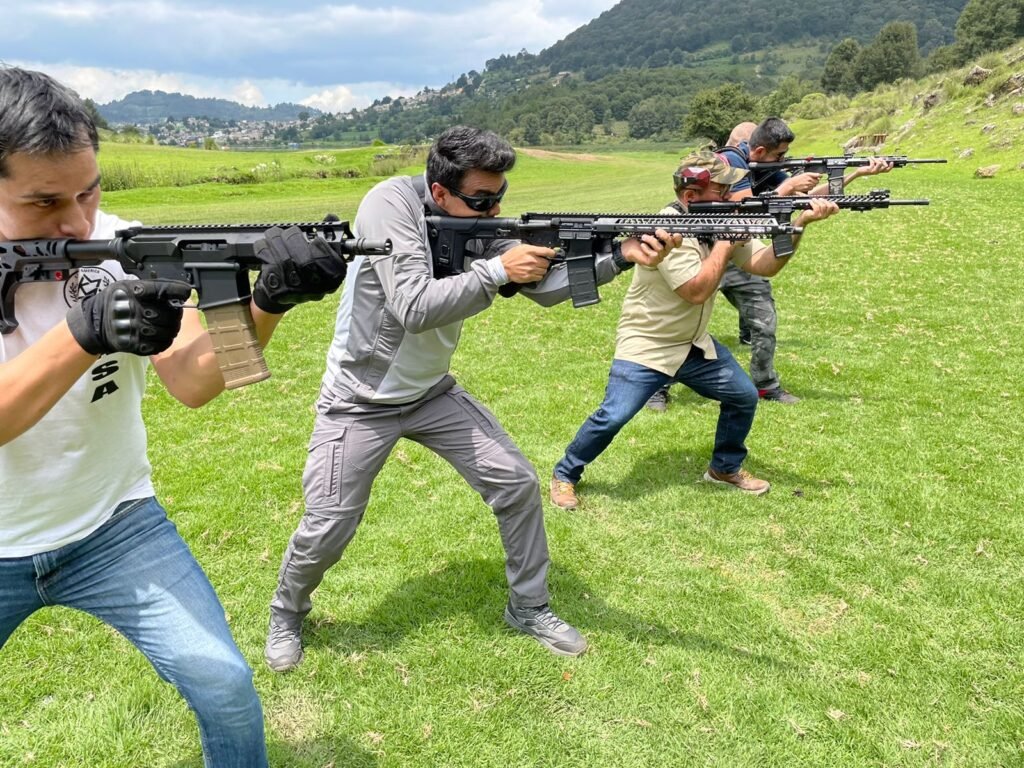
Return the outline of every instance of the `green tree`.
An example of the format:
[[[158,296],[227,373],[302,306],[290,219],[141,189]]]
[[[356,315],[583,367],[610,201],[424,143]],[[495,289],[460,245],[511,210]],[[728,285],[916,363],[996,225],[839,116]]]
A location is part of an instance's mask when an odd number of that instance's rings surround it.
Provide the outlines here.
[[[651,55],[646,62],[647,67],[652,68],[663,67],[668,65],[671,63],[669,50],[661,49]]]
[[[813,90],[812,83],[791,75],[784,79],[775,90],[761,99],[757,110],[758,114],[768,116],[781,116],[793,105],[801,101],[804,96]]]
[[[957,44],[943,46],[934,49],[925,62],[925,68],[928,73],[940,72],[957,67],[963,64],[966,59],[963,48]]]
[[[857,84],[854,75],[854,62],[862,50],[859,42],[852,38],[847,38],[835,46],[829,54],[825,64],[821,81],[822,89],[828,94],[839,93],[851,95],[857,91]]]
[[[864,90],[869,90],[881,83],[889,83],[904,78],[917,76],[922,68],[917,42],[916,26],[909,22],[891,22],[883,27],[875,39],[858,54],[854,62],[854,76],[859,87]]]
[[[213,137],[205,137],[203,141],[203,146],[204,150],[214,150],[218,149],[216,142]]]
[[[1024,36],[1024,0],[969,0],[963,10],[956,24],[956,41],[962,52],[965,60],[989,51],[1003,48]]]
[[[629,135],[634,138],[648,138],[658,134],[670,132],[678,128],[680,115],[678,105],[661,98],[652,97],[643,100],[635,105],[628,114]]]
[[[528,145],[536,145],[541,143],[541,125],[538,116],[534,113],[527,113],[521,117],[519,124],[523,134],[523,142]]]
[[[757,99],[743,87],[737,84],[730,83],[715,89],[707,89],[699,91],[690,102],[689,111],[683,123],[684,132],[691,137],[708,137],[717,145],[723,145],[734,126],[743,121],[757,121]]]
[[[97,128],[109,129],[110,127],[107,121],[100,113],[94,101],[89,98],[82,100],[86,110]]]

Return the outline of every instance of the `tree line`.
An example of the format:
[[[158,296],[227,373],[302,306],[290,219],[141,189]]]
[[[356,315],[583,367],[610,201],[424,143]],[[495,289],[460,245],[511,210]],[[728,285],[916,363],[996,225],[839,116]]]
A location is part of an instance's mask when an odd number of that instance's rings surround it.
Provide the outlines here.
[[[1024,0],[969,0],[955,24],[955,41],[932,51],[926,59],[920,56],[916,29],[913,24],[898,22],[887,24],[871,42],[863,46],[854,38],[844,39],[831,50],[825,64],[821,80],[822,90],[828,94],[844,93],[849,95],[904,78],[918,78],[925,74],[959,66],[976,57],[989,51],[1001,49],[1024,37]]]

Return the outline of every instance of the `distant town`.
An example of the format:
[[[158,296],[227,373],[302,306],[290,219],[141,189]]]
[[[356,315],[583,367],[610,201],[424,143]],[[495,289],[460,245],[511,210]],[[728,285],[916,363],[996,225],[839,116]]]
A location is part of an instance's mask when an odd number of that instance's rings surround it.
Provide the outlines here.
[[[236,149],[274,147],[299,148],[300,141],[322,140],[339,131],[345,132],[367,114],[390,113],[424,105],[435,99],[450,98],[464,93],[461,81],[439,91],[426,87],[414,96],[382,97],[361,112],[355,109],[342,113],[331,114],[293,104],[281,104],[271,108],[250,108],[220,99],[200,99],[180,94],[146,91],[131,93],[122,101],[100,106],[97,112],[103,124],[125,140],[204,149]],[[175,114],[176,110],[187,110],[195,114],[202,109],[221,116],[161,117]]]
[[[263,147],[273,144],[298,147],[299,132],[310,128],[316,120],[315,116],[310,115],[291,120],[281,121],[259,120],[218,120],[199,117],[191,117],[178,121],[171,119],[146,126],[126,125],[111,127],[123,134],[137,133],[143,138],[147,136],[156,144],[171,146],[212,149]]]

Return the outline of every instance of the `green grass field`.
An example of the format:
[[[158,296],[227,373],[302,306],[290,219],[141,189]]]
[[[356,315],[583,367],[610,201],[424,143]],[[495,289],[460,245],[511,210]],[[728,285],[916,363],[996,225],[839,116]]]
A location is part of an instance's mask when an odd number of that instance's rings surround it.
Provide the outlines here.
[[[415,444],[401,442],[378,480],[361,532],[315,596],[303,666],[277,677],[261,661],[269,606],[283,549],[301,514],[300,475],[337,299],[301,307],[289,315],[266,353],[274,377],[190,412],[152,385],[145,407],[158,494],[217,588],[264,703],[272,765],[308,768],[359,766],[1024,766],[1024,612],[1021,450],[1021,320],[1024,304],[1015,257],[1024,236],[1024,171],[978,181],[965,163],[893,171],[885,180],[895,196],[932,198],[932,207],[845,214],[813,228],[774,286],[780,317],[778,369],[799,406],[762,405],[749,441],[749,469],[773,481],[771,494],[755,500],[698,482],[709,456],[717,407],[679,388],[666,414],[642,412],[589,470],[580,488],[585,506],[573,513],[547,507],[554,609],[588,635],[592,649],[579,659],[558,658],[503,626],[503,558],[492,514],[449,466]],[[200,767],[195,721],[181,699],[122,638],[88,617],[59,609],[35,614],[0,651],[0,766]],[[519,297],[468,320],[453,368],[460,382],[495,412],[545,480],[569,439],[602,398],[626,278],[604,287],[598,307],[542,309]],[[105,209],[152,223],[307,220],[330,210],[348,218],[375,177],[132,189],[106,194]],[[529,210],[652,210],[668,200],[675,153],[650,151],[585,157],[523,156],[512,177],[505,213]],[[722,300],[712,331],[746,361],[736,338],[736,312]],[[808,146],[832,149],[830,134],[803,127]],[[151,161],[187,166],[196,159],[165,150]]]

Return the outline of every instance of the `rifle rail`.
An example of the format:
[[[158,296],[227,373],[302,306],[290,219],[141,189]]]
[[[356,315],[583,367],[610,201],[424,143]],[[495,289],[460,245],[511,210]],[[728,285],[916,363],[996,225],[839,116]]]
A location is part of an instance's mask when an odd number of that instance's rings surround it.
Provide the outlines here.
[[[216,357],[227,388],[236,388],[267,378],[270,374],[257,338],[249,304],[250,290],[248,272],[263,266],[256,247],[268,229],[299,227],[309,239],[320,238],[343,260],[356,255],[385,255],[391,253],[391,240],[377,241],[354,237],[347,222],[336,219],[303,223],[212,225],[167,225],[125,228],[116,232],[114,238],[104,240],[38,239],[0,243],[0,333],[9,334],[19,326],[14,316],[14,291],[20,283],[66,281],[75,270],[110,261],[119,262],[125,273],[143,279],[167,279],[185,282],[200,293],[199,307],[205,314]]]

